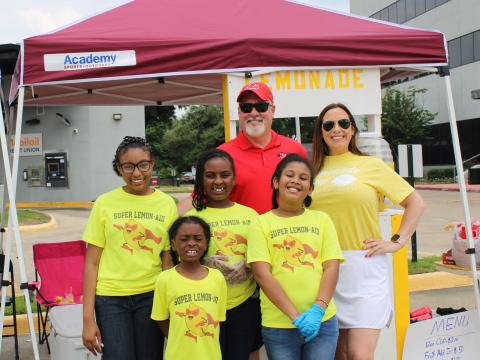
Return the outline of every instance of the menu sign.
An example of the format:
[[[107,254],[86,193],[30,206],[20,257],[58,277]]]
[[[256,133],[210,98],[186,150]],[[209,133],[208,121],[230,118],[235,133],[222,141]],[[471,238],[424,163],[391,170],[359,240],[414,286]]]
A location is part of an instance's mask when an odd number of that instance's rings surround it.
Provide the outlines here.
[[[480,350],[480,328],[479,313],[475,310],[455,314],[438,317],[412,324],[408,327],[403,353],[403,359],[445,360],[473,360],[479,358]]]

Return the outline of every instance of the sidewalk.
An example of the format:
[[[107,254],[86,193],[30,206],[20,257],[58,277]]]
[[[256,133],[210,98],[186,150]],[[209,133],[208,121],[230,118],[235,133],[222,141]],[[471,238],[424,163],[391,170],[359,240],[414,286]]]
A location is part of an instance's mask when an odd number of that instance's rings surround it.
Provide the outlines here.
[[[459,191],[459,185],[455,183],[453,184],[415,184],[415,188],[418,190],[430,190],[451,191]],[[478,185],[474,185],[466,184],[466,186],[467,192],[471,192],[480,193],[480,184]]]

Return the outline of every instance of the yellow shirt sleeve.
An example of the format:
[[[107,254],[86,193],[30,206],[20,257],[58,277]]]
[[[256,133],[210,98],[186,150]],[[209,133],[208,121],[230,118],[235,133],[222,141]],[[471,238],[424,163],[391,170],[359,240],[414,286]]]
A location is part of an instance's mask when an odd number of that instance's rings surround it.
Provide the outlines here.
[[[266,230],[261,222],[259,216],[253,220],[249,229],[248,235],[248,239],[249,245],[247,248],[247,263],[250,264],[254,262],[262,262],[271,263],[271,259],[269,250],[267,240]]]
[[[82,235],[83,240],[100,248],[104,248],[106,239],[105,234],[105,218],[102,214],[102,208],[101,206],[103,198],[99,197],[92,208],[83,236]]]
[[[390,199],[393,203],[398,205],[400,203],[415,190],[412,186],[390,167],[381,160],[374,157],[370,158],[372,169],[370,173],[375,176],[370,176],[369,180],[371,184],[377,191]]]
[[[168,273],[162,272],[157,278],[154,291],[154,298],[153,300],[151,317],[153,320],[160,321],[164,320],[169,319],[169,310],[167,298],[167,289],[166,285],[168,281],[167,276],[168,278]]]

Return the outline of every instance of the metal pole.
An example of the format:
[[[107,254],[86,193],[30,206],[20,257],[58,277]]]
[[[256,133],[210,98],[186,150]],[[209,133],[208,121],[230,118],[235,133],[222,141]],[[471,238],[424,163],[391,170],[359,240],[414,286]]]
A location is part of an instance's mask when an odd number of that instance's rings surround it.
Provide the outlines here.
[[[3,184],[4,184],[2,200],[2,210],[1,215],[2,213],[1,221],[0,230],[1,228],[0,235],[0,253],[3,253],[4,234],[5,230],[4,231],[5,225],[6,201],[7,195],[8,197],[5,178],[5,173],[4,175],[4,179]],[[8,122],[7,127],[9,134],[10,132],[11,126],[9,126],[13,123],[14,115],[14,108],[12,107],[5,113],[8,117]]]
[[[479,282],[474,249],[475,249],[471,225],[471,218],[468,201],[464,176],[463,175],[463,166],[459,141],[453,98],[449,73],[447,68],[440,68],[441,74],[445,79],[445,83],[447,98],[448,111],[452,136],[452,141],[455,158],[458,182],[463,205],[465,223],[468,242],[470,250],[470,256],[474,290],[475,291],[476,307],[480,320],[480,301]]]
[[[27,280],[21,240],[15,200],[15,191],[16,177],[18,166],[20,143],[21,124],[23,116],[23,110],[25,90],[23,86],[19,88],[17,115],[16,140],[14,147],[14,163],[13,167],[15,174],[15,179],[10,167],[6,135],[4,129],[0,129],[0,139],[3,158],[10,207],[9,230],[13,228],[15,238],[21,283],[20,288],[24,292],[25,303],[31,338],[33,351],[35,360],[39,360],[38,346],[36,339],[30,300],[27,284]],[[5,291],[2,291],[2,298],[0,314],[3,323],[5,307]],[[10,254],[7,252],[5,261],[10,261]],[[0,340],[3,332],[3,326],[0,326]],[[7,237],[7,241],[11,244],[11,237]],[[0,116],[3,124],[3,115]],[[0,343],[0,354],[1,352],[1,341]],[[12,245],[7,244],[7,247]]]
[[[408,174],[408,181],[413,188],[415,185],[415,180],[413,166],[413,151],[412,144],[407,144],[407,152]],[[417,262],[417,249],[416,230],[412,235],[411,239],[412,255],[412,262]]]
[[[300,143],[302,143],[301,136],[300,117],[296,117],[294,118],[295,120],[296,138],[296,141]]]

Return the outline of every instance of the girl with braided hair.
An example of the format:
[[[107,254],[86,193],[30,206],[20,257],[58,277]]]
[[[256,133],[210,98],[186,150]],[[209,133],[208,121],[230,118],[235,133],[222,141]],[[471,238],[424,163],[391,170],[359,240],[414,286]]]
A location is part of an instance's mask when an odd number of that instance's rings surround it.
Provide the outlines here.
[[[235,184],[235,169],[233,160],[229,154],[222,150],[212,149],[201,154],[196,164],[197,174],[192,199],[193,208],[186,215],[200,217],[208,223],[211,229],[211,241],[204,261],[207,266],[215,268],[222,272],[227,282],[227,311],[226,320],[220,324],[220,342],[223,360],[247,360],[250,353],[259,349],[262,345],[260,330],[260,312],[258,295],[256,295],[256,285],[250,270],[246,265],[247,234],[250,222],[257,216],[255,210],[231,201],[229,197]]]
[[[118,147],[113,162],[113,169],[124,181],[124,185],[98,197],[90,215],[83,238],[88,244],[85,262],[83,294],[83,343],[93,354],[102,353],[103,359],[128,360],[153,360],[162,359],[164,338],[160,330],[150,317],[156,277],[161,271],[172,267],[168,229],[177,217],[176,205],[171,197],[150,186],[150,181],[154,164],[152,149],[143,138],[126,136]]]

